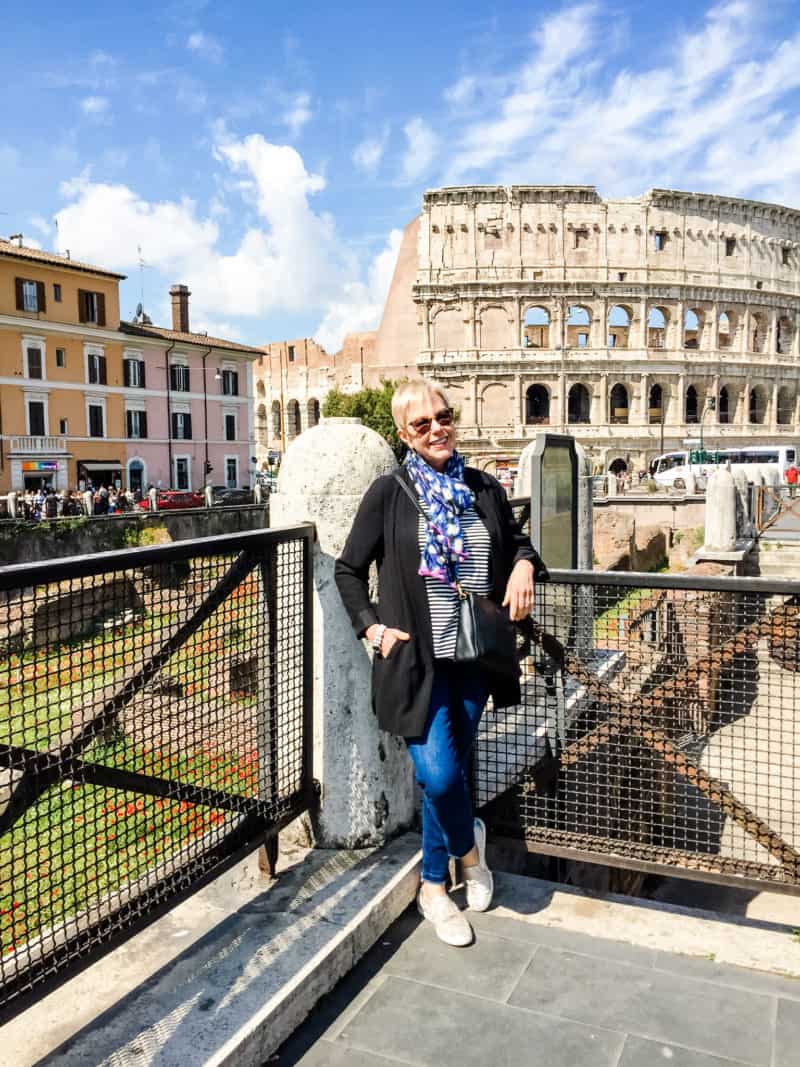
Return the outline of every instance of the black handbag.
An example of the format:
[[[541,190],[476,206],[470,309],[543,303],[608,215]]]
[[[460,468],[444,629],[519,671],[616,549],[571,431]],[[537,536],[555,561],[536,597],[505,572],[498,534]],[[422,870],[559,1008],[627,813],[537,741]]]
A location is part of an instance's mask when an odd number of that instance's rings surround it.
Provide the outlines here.
[[[478,663],[492,673],[515,679],[519,677],[520,671],[516,650],[516,630],[507,609],[500,606],[490,599],[468,591],[456,582],[459,604],[458,627],[455,652],[453,660],[458,663]],[[427,525],[429,520],[416,494],[399,474],[394,473],[395,479],[414,504]]]

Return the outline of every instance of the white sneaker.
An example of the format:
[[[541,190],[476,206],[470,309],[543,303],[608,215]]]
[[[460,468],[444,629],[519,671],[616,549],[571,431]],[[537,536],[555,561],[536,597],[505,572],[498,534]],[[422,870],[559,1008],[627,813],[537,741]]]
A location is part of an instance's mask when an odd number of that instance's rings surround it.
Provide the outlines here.
[[[421,885],[417,898],[418,913],[433,924],[437,937],[445,943],[453,947],[465,947],[473,942],[473,932],[469,923],[452,898],[446,894],[425,894]]]
[[[474,911],[483,912],[490,907],[493,895],[494,886],[492,873],[487,867],[485,859],[487,834],[485,824],[477,817],[474,821],[474,832],[475,846],[478,852],[479,860],[478,865],[468,866],[463,866],[462,871],[466,889],[467,908]]]

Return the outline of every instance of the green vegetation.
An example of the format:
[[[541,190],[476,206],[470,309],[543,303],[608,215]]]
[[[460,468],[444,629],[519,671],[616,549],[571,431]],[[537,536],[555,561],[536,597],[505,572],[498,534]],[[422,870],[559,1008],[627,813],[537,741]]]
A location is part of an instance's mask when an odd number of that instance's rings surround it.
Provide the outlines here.
[[[326,417],[357,417],[367,426],[379,433],[390,445],[399,460],[405,452],[405,447],[398,437],[391,412],[391,397],[399,381],[381,380],[380,388],[365,388],[354,394],[346,394],[337,389],[330,391],[323,403],[322,413]]]

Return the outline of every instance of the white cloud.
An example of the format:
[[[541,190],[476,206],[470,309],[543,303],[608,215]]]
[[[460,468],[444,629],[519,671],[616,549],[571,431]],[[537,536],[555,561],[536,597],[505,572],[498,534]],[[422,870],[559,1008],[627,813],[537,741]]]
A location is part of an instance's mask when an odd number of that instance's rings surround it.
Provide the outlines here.
[[[478,84],[478,79],[474,76],[463,76],[455,83],[444,90],[443,95],[445,100],[452,105],[461,105],[470,101],[474,96],[476,92]]]
[[[92,95],[80,99],[80,108],[85,115],[92,117],[102,117],[108,114],[110,107],[110,101],[107,97]]]
[[[366,138],[355,147],[352,156],[354,164],[359,168],[370,174],[375,173],[383,157],[389,137],[389,127],[387,123],[379,137]]]
[[[374,260],[364,282],[357,257],[340,239],[330,214],[313,210],[312,198],[326,187],[323,177],[308,171],[300,154],[292,146],[271,144],[258,133],[236,141],[218,127],[214,155],[226,180],[235,179],[235,189],[227,192],[228,199],[237,196],[258,215],[258,225],[248,227],[229,248],[212,208],[204,215],[191,198],[150,203],[126,185],[93,181],[88,170],[60,187],[68,203],[57,215],[59,247],[71,249],[73,256],[128,271],[137,269],[137,246],[142,245],[147,263],[168,282],[185,281],[192,291],[193,324],[230,322],[232,317],[261,317],[272,311],[322,311],[323,337],[336,349],[342,330],[377,326],[400,235],[393,234],[388,247]],[[242,216],[242,208],[231,213]]]
[[[414,117],[402,128],[407,140],[407,146],[401,165],[401,181],[408,183],[418,180],[429,171],[436,155],[438,144],[438,137],[424,119],[420,117]]]
[[[291,136],[295,137],[299,134],[303,127],[313,116],[310,93],[305,92],[296,93],[280,120],[288,127]]]
[[[188,50],[214,63],[220,63],[223,57],[224,49],[220,42],[214,37],[201,31],[195,31],[189,35],[186,45]]]

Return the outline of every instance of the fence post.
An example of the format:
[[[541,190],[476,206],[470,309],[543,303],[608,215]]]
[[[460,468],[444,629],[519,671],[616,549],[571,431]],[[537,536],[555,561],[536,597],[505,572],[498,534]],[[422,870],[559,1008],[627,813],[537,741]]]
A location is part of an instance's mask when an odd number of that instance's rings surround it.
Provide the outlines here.
[[[308,520],[316,525],[314,557],[314,775],[322,787],[320,808],[314,817],[314,834],[318,847],[363,847],[380,843],[411,824],[414,815],[413,774],[403,741],[379,731],[371,706],[371,659],[363,643],[357,640],[334,583],[334,561],[341,552],[363,494],[375,478],[394,469],[397,461],[386,442],[357,419],[331,418],[297,436],[288,448],[281,467],[277,492],[270,495],[271,523],[274,527]]]

